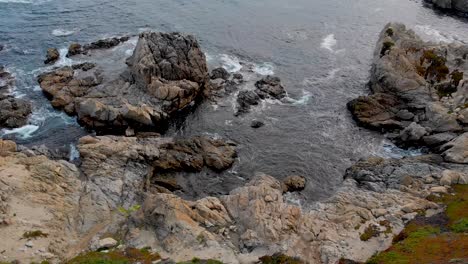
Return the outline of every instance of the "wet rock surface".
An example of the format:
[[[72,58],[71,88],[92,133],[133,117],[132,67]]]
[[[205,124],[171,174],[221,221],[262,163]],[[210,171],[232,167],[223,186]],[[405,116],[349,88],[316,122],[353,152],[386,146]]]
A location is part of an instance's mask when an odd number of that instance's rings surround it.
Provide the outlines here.
[[[170,118],[195,105],[203,96],[204,89],[209,89],[209,78],[207,70],[205,57],[193,36],[176,33],[148,33],[141,33],[137,45],[132,56],[127,59],[128,68],[123,65],[124,71],[115,78],[107,75],[106,67],[95,63],[93,68],[91,63],[70,67],[63,67],[39,76],[38,80],[43,91],[50,97],[52,105],[56,108],[63,109],[66,113],[77,116],[80,123],[87,127],[103,132],[122,133],[129,127],[135,130],[163,130]],[[121,42],[121,38],[109,41],[93,43],[81,49],[107,48]]]
[[[281,83],[281,81],[278,77],[270,76],[266,76],[260,80],[255,83],[256,90],[246,90],[240,91],[237,98],[238,108],[236,115],[241,115],[249,112],[251,107],[259,104],[260,100],[265,99],[273,99],[280,100],[286,97],[286,92],[284,88]]]
[[[55,62],[59,59],[60,55],[58,50],[55,48],[50,48],[47,50],[46,57],[46,58],[44,62],[46,64],[50,64]]]
[[[99,40],[88,44],[82,45],[78,43],[71,43],[68,49],[67,57],[70,57],[81,54],[87,54],[90,50],[101,49],[109,49],[129,40],[131,38],[128,36],[125,36],[121,37],[116,37],[104,39]]]
[[[450,139],[448,135],[458,135],[468,128],[463,122],[464,110],[467,106],[468,85],[464,78],[468,73],[468,46],[457,44],[435,44],[422,41],[413,31],[409,30],[402,24],[388,24],[381,33],[374,56],[369,85],[372,94],[368,96],[363,96],[349,102],[348,108],[360,125],[372,129],[394,134],[393,139],[398,143],[404,145],[425,145],[435,149]]]
[[[0,127],[7,128],[15,128],[20,127],[26,125],[28,118],[31,113],[32,109],[30,102],[20,98],[16,98],[9,94],[13,88],[15,83],[15,78],[2,66],[0,66]]]

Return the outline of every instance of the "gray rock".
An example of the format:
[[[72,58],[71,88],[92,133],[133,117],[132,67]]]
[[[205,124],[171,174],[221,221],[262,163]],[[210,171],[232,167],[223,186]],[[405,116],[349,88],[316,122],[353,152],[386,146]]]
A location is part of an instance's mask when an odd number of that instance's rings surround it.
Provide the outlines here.
[[[212,79],[219,79],[228,80],[230,76],[230,74],[227,70],[222,67],[220,67],[212,70],[210,77]]]
[[[442,146],[441,148],[444,152],[443,151],[442,155],[446,161],[450,162],[466,164],[468,163],[468,132],[467,132],[447,143]]]
[[[414,114],[410,112],[406,109],[405,109],[398,111],[396,115],[397,118],[404,120],[412,120],[414,118]]]
[[[177,113],[193,106],[205,95],[204,91],[210,88],[205,56],[194,36],[175,33],[165,33],[145,32],[140,35],[137,45],[132,56],[126,60],[127,65],[114,66],[123,69],[123,73],[116,76],[113,69],[109,69],[110,65],[100,64],[99,56],[105,56],[98,52],[91,53],[96,63],[82,63],[77,66],[60,68],[39,76],[38,80],[42,89],[51,99],[51,103],[55,108],[62,109],[70,115],[76,115],[80,123],[87,127],[103,132],[112,131],[113,134],[118,133],[124,134],[127,128],[132,127],[136,132],[143,130],[164,130],[171,117]],[[72,54],[84,50],[109,48],[127,40],[126,38],[115,38],[104,41],[100,41],[81,47],[77,46],[71,47]]]
[[[425,128],[414,122],[413,122],[400,133],[400,137],[402,141],[407,142],[412,142],[419,141],[427,132]]]
[[[444,144],[457,137],[457,134],[449,132],[444,132],[446,133],[439,133],[423,137],[423,140],[426,145],[431,147],[434,146],[438,146]]]

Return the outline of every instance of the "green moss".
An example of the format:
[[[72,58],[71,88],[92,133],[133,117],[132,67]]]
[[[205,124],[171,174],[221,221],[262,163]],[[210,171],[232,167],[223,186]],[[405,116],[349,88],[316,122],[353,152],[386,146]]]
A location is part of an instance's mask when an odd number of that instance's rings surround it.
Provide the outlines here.
[[[280,253],[277,253],[271,256],[264,256],[259,259],[261,264],[303,264],[306,262],[304,262],[298,258],[288,256],[284,254]]]
[[[446,205],[445,216],[438,216],[432,219],[426,219],[421,216],[410,222],[400,234],[393,239],[393,245],[387,250],[371,258],[367,263],[370,264],[392,264],[396,263],[407,264],[432,263],[449,263],[454,259],[460,259],[464,260],[468,259],[468,241],[466,232],[468,232],[468,207],[467,203],[468,189],[468,185],[456,185],[452,186],[454,193],[446,194],[439,196],[433,195],[429,197],[431,201]],[[384,226],[386,223],[379,223]]]
[[[391,50],[391,49],[395,44],[393,42],[389,41],[385,41],[383,44],[380,54],[382,58],[385,55],[387,51]]]
[[[392,28],[390,27],[386,30],[386,34],[391,37],[392,36],[394,35],[394,32]]]
[[[128,248],[127,249],[107,252],[89,252],[78,256],[65,263],[68,264],[128,264],[137,262],[143,264],[149,264],[160,259],[160,255],[156,253],[152,253],[146,248],[144,249]]]
[[[452,84],[457,87],[462,79],[464,78],[464,73],[457,70],[454,70],[450,75],[452,79]]]
[[[377,237],[379,234],[380,233],[378,227],[372,224],[365,228],[363,235],[362,233],[360,237],[360,239],[363,241],[367,241],[373,237]]]
[[[450,227],[453,232],[460,233],[467,233],[468,231],[468,220],[467,218],[463,218],[450,226]]]
[[[439,82],[446,79],[446,78],[449,73],[449,69],[446,65],[446,60],[444,57],[437,55],[435,51],[433,50],[425,50],[420,58],[420,66],[423,66],[424,62],[428,62],[430,64],[425,71],[425,76],[423,76],[427,79],[431,78],[435,78],[436,81]],[[418,70],[418,73],[422,71]]]
[[[194,258],[190,261],[180,262],[176,264],[223,264],[222,262],[215,260],[211,259],[205,260],[203,260],[199,258]]]
[[[396,252],[395,252],[389,251],[391,252],[385,252],[381,254],[375,256],[370,259],[367,263],[368,264],[376,264],[387,263],[402,264],[406,264],[410,263],[408,258],[405,256]]]
[[[32,238],[36,239],[42,237],[46,238],[47,236],[48,238],[48,234],[43,232],[39,230],[35,230],[33,231],[28,231],[23,234],[22,238],[25,239],[32,239]]]

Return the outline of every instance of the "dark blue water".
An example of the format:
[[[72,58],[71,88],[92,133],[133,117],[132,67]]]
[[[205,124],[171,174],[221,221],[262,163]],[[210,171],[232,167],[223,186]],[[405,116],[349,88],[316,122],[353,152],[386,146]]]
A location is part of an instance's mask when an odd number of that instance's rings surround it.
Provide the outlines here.
[[[231,171],[220,175],[201,175],[190,177],[189,182],[197,194],[223,193],[242,183],[259,170],[280,178],[293,174],[303,174],[309,181],[304,196],[309,199],[325,198],[340,183],[344,170],[357,159],[371,155],[400,155],[399,151],[387,146],[380,135],[358,128],[345,108],[346,101],[368,92],[365,87],[375,42],[380,31],[387,22],[396,21],[405,23],[428,40],[468,42],[468,27],[465,19],[444,15],[424,6],[421,1],[398,0],[296,0],[292,1],[276,0],[141,0],[137,1],[59,0],[0,0],[0,44],[5,45],[5,50],[0,52],[0,64],[6,65],[18,78],[15,94],[33,100],[35,109],[28,136],[23,130],[15,138],[26,145],[45,144],[53,147],[68,146],[85,133],[74,120],[52,109],[37,87],[35,76],[46,69],[42,63],[46,49],[50,47],[65,48],[72,42],[84,43],[105,37],[138,32],[143,30],[178,31],[194,34],[199,40],[209,59],[210,67],[222,65],[234,71],[239,69],[239,63],[250,63],[257,73],[252,75],[253,80],[262,74],[273,73],[282,79],[291,100],[283,103],[266,102],[250,114],[240,118],[233,117],[232,96],[215,105],[208,103],[201,105],[193,115],[189,116],[181,129],[172,128],[167,135],[217,135],[239,142],[239,160]],[[256,131],[249,126],[253,119],[262,120],[266,125]]]

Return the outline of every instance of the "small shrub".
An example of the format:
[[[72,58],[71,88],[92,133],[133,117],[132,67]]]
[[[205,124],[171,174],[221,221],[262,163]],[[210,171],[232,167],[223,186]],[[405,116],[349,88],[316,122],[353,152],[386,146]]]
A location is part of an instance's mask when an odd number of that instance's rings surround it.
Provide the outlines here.
[[[460,233],[467,233],[468,231],[468,219],[466,218],[464,218],[451,225],[450,227],[453,232]]]
[[[380,55],[381,55],[382,58],[386,53],[387,51],[391,50],[391,49],[395,44],[393,42],[389,41],[385,41],[383,44]]]
[[[364,231],[364,232],[360,237],[361,241],[367,241],[373,237],[377,237],[379,234],[380,233],[378,227],[372,224],[371,223]]]
[[[48,234],[43,232],[39,230],[34,230],[36,231],[28,231],[23,234],[22,238],[25,239],[36,239],[42,237],[47,238],[48,236]]]

